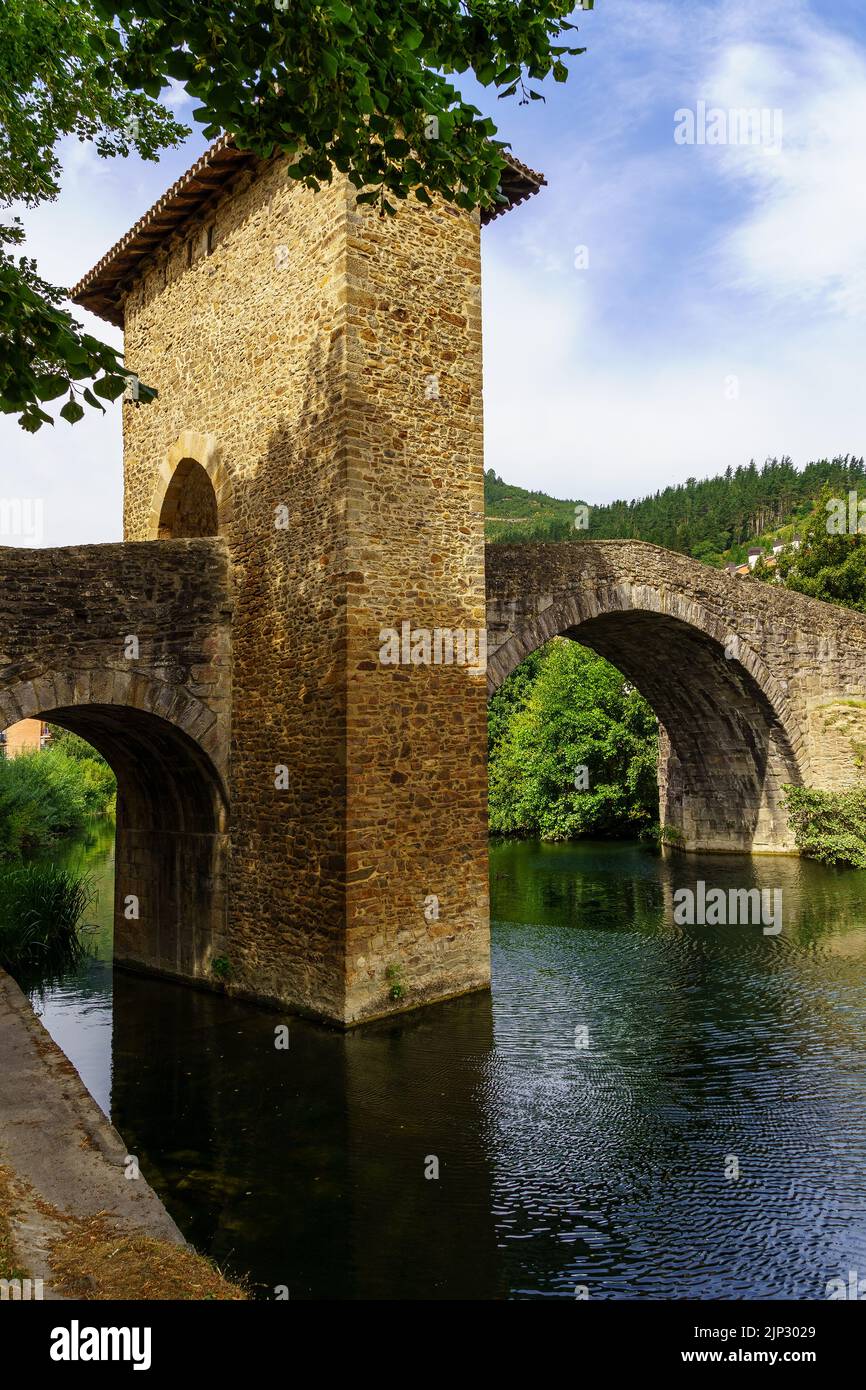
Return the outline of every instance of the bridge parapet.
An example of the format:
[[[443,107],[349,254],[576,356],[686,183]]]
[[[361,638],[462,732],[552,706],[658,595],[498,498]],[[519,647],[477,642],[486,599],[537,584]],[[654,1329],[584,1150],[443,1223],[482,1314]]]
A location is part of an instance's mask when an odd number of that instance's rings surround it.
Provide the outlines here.
[[[225,769],[228,741],[231,602],[225,546],[219,538],[133,544],[123,543],[36,550],[17,548],[0,548],[3,588],[0,603],[0,716],[3,726],[50,709],[98,704],[149,707],[158,698],[160,715],[175,722],[200,741],[222,774]]]

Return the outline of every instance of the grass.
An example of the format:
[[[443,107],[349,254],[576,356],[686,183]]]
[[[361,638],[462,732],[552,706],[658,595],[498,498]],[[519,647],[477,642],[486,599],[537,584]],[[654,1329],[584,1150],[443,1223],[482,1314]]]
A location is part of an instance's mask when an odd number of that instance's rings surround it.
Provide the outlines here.
[[[53,1289],[67,1297],[91,1300],[172,1300],[245,1301],[250,1295],[242,1285],[227,1279],[212,1261],[188,1248],[138,1233],[125,1231],[103,1214],[88,1218],[64,1217],[64,1234],[49,1247]]]
[[[18,1263],[12,1239],[10,1216],[15,1204],[11,1188],[11,1174],[8,1168],[0,1165],[0,1279],[23,1279],[28,1276]]]
[[[41,983],[79,961],[86,949],[79,935],[81,920],[96,899],[91,879],[52,865],[24,865],[6,868],[0,874],[0,966],[8,971],[24,989],[31,983]]]
[[[211,1260],[187,1247],[125,1229],[103,1213],[85,1218],[61,1212],[30,1191],[27,1201],[50,1222],[60,1227],[61,1233],[49,1246],[50,1282],[53,1291],[66,1297],[97,1301],[121,1299],[154,1300],[245,1301],[250,1295],[244,1284],[228,1279]],[[12,1240],[11,1213],[22,1206],[12,1193],[12,1171],[0,1164],[0,1279],[25,1279],[29,1275],[19,1264]]]

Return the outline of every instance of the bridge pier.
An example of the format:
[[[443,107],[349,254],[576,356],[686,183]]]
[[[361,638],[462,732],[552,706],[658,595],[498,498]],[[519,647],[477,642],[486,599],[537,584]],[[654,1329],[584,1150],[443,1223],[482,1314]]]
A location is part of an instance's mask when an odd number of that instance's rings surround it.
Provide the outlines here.
[[[709,765],[702,759],[684,764],[663,726],[659,726],[659,792],[660,818],[667,850],[707,853],[749,853],[792,854],[798,853],[783,805],[783,785],[801,780],[795,769],[786,766],[783,748],[768,747],[765,760],[759,761],[750,750],[747,755],[751,763],[737,773],[728,765],[724,753],[714,757]]]

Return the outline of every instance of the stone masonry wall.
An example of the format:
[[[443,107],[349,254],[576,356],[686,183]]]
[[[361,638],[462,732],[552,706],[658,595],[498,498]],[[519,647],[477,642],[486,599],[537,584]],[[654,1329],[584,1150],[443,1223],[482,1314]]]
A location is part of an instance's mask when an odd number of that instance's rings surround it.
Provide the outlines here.
[[[404,1002],[418,1003],[489,983],[489,925],[486,800],[486,687],[483,667],[473,673],[467,665],[382,665],[380,632],[410,623],[413,629],[478,632],[485,627],[480,268],[479,220],[449,207],[409,204],[391,221],[364,210],[350,213],[348,355],[352,411],[347,483],[348,556],[347,977],[352,1018],[382,1011],[383,968],[399,969]]]
[[[81,707],[82,716],[89,705],[123,704],[151,711],[154,687],[161,692],[161,715],[198,742],[222,777],[226,772],[228,747],[231,594],[225,545],[214,538],[129,547],[120,543],[41,549],[0,547],[0,571],[3,575],[2,618],[0,625],[0,717],[3,728],[21,718],[63,707]],[[139,640],[139,658],[127,657],[126,637],[133,633]]]

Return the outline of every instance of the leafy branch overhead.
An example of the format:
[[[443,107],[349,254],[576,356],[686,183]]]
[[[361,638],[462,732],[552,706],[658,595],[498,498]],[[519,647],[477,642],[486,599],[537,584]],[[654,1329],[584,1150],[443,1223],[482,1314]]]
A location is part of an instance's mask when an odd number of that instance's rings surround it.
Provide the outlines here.
[[[156,98],[169,78],[180,82],[200,104],[192,113],[209,138],[229,129],[242,146],[266,157],[277,147],[293,157],[292,175],[315,187],[330,180],[334,168],[347,174],[368,201],[381,196],[385,208],[412,192],[421,197],[438,191],[467,209],[493,201],[502,168],[493,121],[463,99],[450,77],[471,71],[483,86],[494,87],[501,96],[541,97],[536,84],[549,75],[562,82],[568,74],[563,59],[583,50],[557,41],[575,27],[565,18],[574,5],[503,0],[420,0],[392,1],[218,0],[171,4],[95,0],[95,8],[107,19],[117,16],[125,32],[125,47],[114,63],[130,86]]]
[[[67,0],[5,0],[0,15],[0,200],[4,206],[33,206],[58,196],[61,171],[56,145],[64,136],[93,143],[100,156],[126,155],[134,148],[143,158],[155,159],[160,150],[179,143],[188,132],[155,99],[131,89],[110,63],[116,50],[110,27],[87,3],[71,3]],[[65,397],[59,414],[72,424],[84,415],[84,408],[118,396],[127,384],[121,353],[87,333],[62,306],[66,292],[42,280],[32,259],[14,254],[24,237],[17,217],[0,227],[0,411],[17,414],[23,428],[33,431],[54,420],[44,406]]]
[[[573,44],[572,4],[499,0],[236,0],[5,0],[0,19],[0,197],[6,206],[55,198],[59,190],[58,140],[70,136],[93,142],[100,156],[137,154],[151,160],[189,134],[160,102],[168,88],[180,86],[198,103],[191,114],[209,139],[229,130],[240,146],[266,158],[279,150],[290,157],[290,175],[313,189],[331,180],[335,170],[347,175],[363,200],[390,214],[409,195],[427,203],[438,194],[467,209],[495,203],[504,162],[493,120],[463,98],[454,79],[469,73],[500,97],[540,100],[543,79],[566,80],[566,59],[585,51]],[[40,281],[33,263],[4,249],[20,239],[14,225],[0,232],[0,410],[17,413],[25,429],[52,421],[43,404],[67,395],[61,414],[72,421],[102,398],[118,395],[126,382],[120,353],[90,337],[60,306],[63,292]]]

